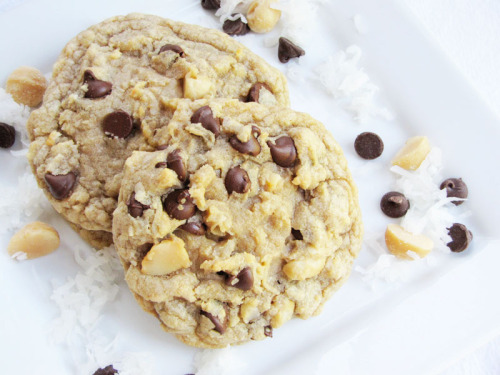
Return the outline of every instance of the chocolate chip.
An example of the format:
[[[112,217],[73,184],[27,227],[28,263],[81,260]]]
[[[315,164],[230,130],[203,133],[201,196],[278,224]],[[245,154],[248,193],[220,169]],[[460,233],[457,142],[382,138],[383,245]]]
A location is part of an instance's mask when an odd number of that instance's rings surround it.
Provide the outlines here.
[[[275,145],[270,141],[266,142],[270,149],[272,158],[274,162],[278,165],[282,167],[292,167],[294,164],[297,157],[297,151],[295,147],[294,142],[292,138],[288,136],[283,136],[275,140]]]
[[[249,91],[249,92],[247,96],[247,102],[255,102],[259,103],[261,89],[265,89],[272,93],[272,91],[270,87],[265,83],[258,82],[253,85]]]
[[[251,183],[250,179],[247,172],[239,166],[229,169],[225,178],[225,186],[228,194],[232,194],[233,192],[240,193],[246,193],[250,189]]]
[[[273,330],[271,326],[268,326],[264,327],[264,332],[265,336],[272,338],[273,336]]]
[[[217,316],[215,316],[208,312],[202,310],[201,309],[200,314],[206,316],[215,326],[215,330],[221,334],[225,332],[227,325],[227,315],[226,313],[226,318],[223,323],[220,320]]]
[[[371,160],[379,157],[382,153],[384,149],[384,145],[382,140],[377,134],[370,132],[363,132],[357,136],[354,145],[355,150],[359,156],[365,159]]]
[[[94,99],[100,98],[109,95],[112,91],[112,84],[109,82],[97,79],[94,74],[89,70],[84,71],[84,76],[83,80],[84,84],[87,84],[87,90],[84,96],[85,98]]]
[[[447,197],[454,197],[464,199],[468,197],[468,190],[467,185],[463,182],[461,178],[449,178],[442,182],[440,186],[440,190],[446,188]],[[455,200],[451,202],[457,206],[463,204],[464,201],[460,200]]]
[[[93,375],[111,375],[118,374],[118,371],[111,365],[109,365],[104,368],[99,368],[99,369],[95,371]]]
[[[135,199],[135,192],[133,192],[130,196],[126,203],[128,207],[128,212],[133,218],[141,217],[143,213],[143,211],[149,209],[150,207],[149,205],[145,205]]]
[[[0,147],[3,148],[9,148],[14,144],[15,140],[15,129],[13,126],[0,122]]]
[[[296,58],[305,55],[305,51],[300,47],[295,44],[288,39],[281,36],[279,39],[278,56],[281,63],[286,63],[292,58]]]
[[[224,22],[223,27],[223,31],[229,35],[238,35],[238,36],[247,34],[250,30],[248,24],[242,21],[241,15],[237,15],[240,16],[234,20],[226,19]]]
[[[220,0],[201,0],[201,4],[204,9],[210,10],[219,9],[220,7]]]
[[[454,252],[461,252],[465,250],[469,245],[472,240],[473,236],[471,232],[467,228],[464,224],[455,223],[448,229],[448,233],[453,240],[446,245]]]
[[[225,283],[229,286],[235,287],[242,290],[246,291],[251,289],[253,285],[254,280],[252,271],[250,267],[246,267],[235,276],[231,276],[227,277]]]
[[[408,210],[410,206],[409,202],[405,196],[398,192],[392,191],[385,194],[382,198],[380,202],[380,207],[383,213],[388,216],[392,218],[398,218],[404,216]]]
[[[168,145],[166,144],[162,144],[164,145],[158,145],[156,148],[156,150],[164,150],[168,148]]]
[[[180,220],[184,220],[189,218],[193,216],[196,210],[196,207],[191,198],[188,189],[178,189],[180,190],[175,190],[166,196],[163,201],[163,205],[164,209],[168,214],[172,218]]]
[[[230,145],[235,149],[241,153],[246,154],[253,156],[257,156],[261,151],[261,147],[258,141],[254,135],[250,133],[250,139],[246,142],[242,142],[238,139],[236,135],[233,135],[229,140]]]
[[[183,50],[180,46],[172,44],[166,44],[160,48],[159,53],[159,54],[167,51],[171,51],[177,53],[182,59],[185,55],[185,54]]]
[[[121,138],[123,139],[130,135],[133,129],[133,118],[127,112],[120,110],[112,112],[105,116],[102,122],[103,131],[107,135],[116,138]]]
[[[252,125],[252,133],[256,139],[259,135],[260,137],[261,132],[260,128],[256,127],[258,126]]]
[[[292,228],[291,231],[292,236],[296,239],[294,240],[303,240],[303,236],[300,230],[299,230]]]
[[[203,236],[206,232],[206,230],[204,224],[197,222],[189,222],[179,226],[179,229],[183,230],[194,235]]]
[[[194,112],[191,118],[191,123],[201,123],[204,128],[214,133],[216,137],[220,134],[220,118],[214,118],[212,110],[209,106],[203,106]]]
[[[163,168],[167,167],[167,162],[159,162],[155,164],[155,168]]]
[[[68,172],[70,173],[59,175],[53,175],[49,173],[45,174],[44,178],[50,192],[53,197],[57,200],[62,200],[69,196],[76,182],[77,176],[75,172]]]
[[[180,155],[180,150],[176,150],[168,154],[167,159],[167,168],[171,169],[176,172],[176,173],[178,177],[181,182],[185,182],[187,180],[188,174],[182,159]]]

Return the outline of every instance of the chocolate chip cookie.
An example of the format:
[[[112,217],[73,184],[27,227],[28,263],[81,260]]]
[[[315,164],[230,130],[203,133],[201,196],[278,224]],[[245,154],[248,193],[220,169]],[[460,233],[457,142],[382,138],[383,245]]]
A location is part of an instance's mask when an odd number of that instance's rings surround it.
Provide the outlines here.
[[[111,231],[112,213],[116,207],[124,161],[135,150],[153,151],[158,145],[156,132],[166,130],[171,114],[164,104],[173,98],[194,99],[220,97],[234,98],[244,101],[257,101],[269,105],[289,105],[287,86],[284,76],[238,42],[221,32],[147,15],[132,14],[109,19],[82,32],[67,44],[54,66],[52,80],[45,94],[42,106],[33,112],[28,122],[28,128],[32,142],[28,157],[39,184],[43,188],[54,207],[68,220],[87,231]]]
[[[361,216],[356,189],[340,147],[322,124],[308,115],[283,108],[229,100],[214,99],[195,101],[172,100],[168,105],[173,114],[168,127],[158,132],[158,141],[165,145],[162,150],[151,152],[136,151],[126,161],[118,204],[113,221],[113,240],[125,268],[127,283],[143,308],[156,316],[164,329],[175,334],[183,342],[196,347],[217,348],[272,336],[272,331],[293,317],[308,318],[319,313],[329,296],[342,285],[350,273],[352,262],[360,250],[362,234]]]

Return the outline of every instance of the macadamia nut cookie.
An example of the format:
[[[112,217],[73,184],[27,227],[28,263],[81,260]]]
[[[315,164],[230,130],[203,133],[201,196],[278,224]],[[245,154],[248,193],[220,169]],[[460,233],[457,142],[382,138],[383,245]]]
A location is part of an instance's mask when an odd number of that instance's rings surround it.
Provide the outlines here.
[[[154,150],[158,143],[155,139],[157,130],[167,126],[170,115],[163,103],[173,98],[195,99],[221,97],[258,101],[268,105],[289,105],[286,80],[282,74],[230,37],[221,32],[147,15],[133,14],[112,18],[85,30],[67,44],[54,66],[52,79],[44,97],[42,107],[32,113],[28,123],[28,128],[32,142],[29,159],[39,184],[43,188],[54,207],[68,220],[87,231],[111,231],[112,213],[116,207],[124,162],[134,150]]]
[[[308,318],[319,313],[328,297],[342,285],[350,273],[352,263],[361,247],[362,225],[357,192],[341,149],[322,124],[305,114],[278,107],[269,107],[254,103],[215,99],[195,101],[171,100],[168,106],[174,111],[169,126],[161,129],[157,135],[165,148],[154,152],[134,152],[126,162],[118,204],[113,221],[114,242],[125,269],[127,283],[143,308],[156,316],[165,330],[173,333],[185,343],[198,347],[217,348],[272,336],[272,331],[293,317]]]

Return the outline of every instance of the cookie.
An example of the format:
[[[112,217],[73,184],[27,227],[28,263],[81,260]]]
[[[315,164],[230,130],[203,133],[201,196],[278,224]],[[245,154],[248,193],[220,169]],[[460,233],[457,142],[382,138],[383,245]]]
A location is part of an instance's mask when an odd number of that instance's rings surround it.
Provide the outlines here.
[[[78,233],[80,237],[95,249],[100,250],[113,244],[112,232],[102,231],[92,231],[86,230],[75,224],[69,222],[70,226],[72,227],[74,231]]]
[[[147,15],[132,14],[112,18],[82,32],[67,44],[54,66],[52,80],[45,94],[42,106],[33,112],[27,124],[32,142],[28,157],[38,181],[56,210],[68,220],[85,230],[110,232],[112,217],[120,186],[123,163],[134,150],[154,150],[157,145],[156,134],[159,129],[165,128],[171,115],[163,103],[173,98],[196,99],[201,98],[224,97],[258,101],[270,105],[289,105],[286,80],[282,74],[235,40],[221,32]]]
[[[208,101],[170,101],[174,113],[168,128],[158,134],[166,148],[153,152],[135,152],[126,161],[118,205],[113,218],[113,239],[126,273],[126,281],[143,308],[157,317],[164,329],[175,334],[182,341],[192,346],[214,348],[265,338],[292,317],[308,318],[319,313],[329,296],[342,285],[350,273],[353,260],[360,250],[362,234],[361,216],[356,189],[340,147],[322,124],[308,115],[285,108],[269,107],[254,103],[215,99]],[[215,129],[199,121],[199,113],[209,112],[221,122]]]

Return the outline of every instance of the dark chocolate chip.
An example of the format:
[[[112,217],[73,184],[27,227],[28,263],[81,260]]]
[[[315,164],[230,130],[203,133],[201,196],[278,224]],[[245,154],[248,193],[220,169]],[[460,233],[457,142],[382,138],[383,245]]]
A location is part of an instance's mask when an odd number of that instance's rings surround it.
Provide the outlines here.
[[[270,149],[272,158],[274,162],[278,165],[282,167],[292,167],[294,164],[297,157],[297,151],[295,147],[294,142],[292,138],[288,136],[283,136],[275,140],[275,145],[270,141],[266,142]]]
[[[235,149],[241,153],[246,154],[253,156],[257,156],[260,152],[261,148],[260,144],[253,134],[250,134],[250,139],[246,142],[242,142],[238,139],[236,135],[231,136],[229,140],[231,146]]]
[[[171,169],[176,172],[176,173],[178,177],[181,182],[185,182],[187,180],[188,174],[182,159],[180,155],[180,150],[176,150],[168,154],[167,159],[167,168]]]
[[[404,216],[408,210],[410,206],[409,202],[405,196],[398,192],[392,191],[385,194],[382,198],[380,202],[380,207],[383,213],[388,216],[392,218],[398,218]]]
[[[130,135],[133,129],[133,118],[127,112],[120,110],[112,112],[105,116],[102,123],[103,130],[105,134],[115,138],[121,138],[123,139]]]
[[[58,200],[62,200],[69,196],[76,182],[77,176],[75,172],[68,172],[70,173],[59,175],[53,175],[49,173],[45,174],[44,178],[50,192],[53,197]]]
[[[354,145],[355,150],[359,156],[365,159],[371,160],[379,157],[382,153],[384,149],[384,145],[382,140],[377,134],[370,132],[363,132],[357,136]]]
[[[228,194],[232,194],[233,192],[240,193],[246,193],[250,189],[251,183],[250,179],[247,172],[239,166],[229,169],[225,178],[225,186]]]
[[[158,150],[164,150],[168,148],[168,145],[164,144],[163,145],[159,145],[155,148]]]
[[[471,232],[469,231],[465,225],[459,223],[455,223],[448,229],[448,233],[453,240],[446,245],[454,252],[461,252],[465,250],[469,245],[472,240],[473,236]]]
[[[292,236],[297,240],[303,240],[303,236],[300,230],[299,230],[292,228],[291,231]]]
[[[160,48],[159,53],[159,54],[167,51],[171,51],[178,54],[182,59],[185,55],[185,54],[183,50],[180,46],[172,44],[166,44]]]
[[[183,230],[194,235],[201,236],[205,234],[206,230],[204,224],[197,222],[189,222],[179,226],[179,229]]]
[[[3,148],[9,148],[14,144],[15,140],[15,129],[13,126],[0,122],[0,147]]]
[[[203,106],[194,112],[191,118],[191,123],[201,123],[204,128],[214,133],[216,137],[220,134],[220,118],[214,118],[212,110],[209,106]]]
[[[204,9],[211,10],[219,9],[220,7],[220,0],[201,0],[201,4]]]
[[[100,98],[109,95],[112,91],[112,84],[109,82],[97,79],[94,74],[89,70],[84,71],[84,76],[83,80],[84,84],[87,84],[87,90],[84,96],[85,98],[94,99]]]
[[[226,19],[223,24],[223,31],[229,35],[238,35],[238,36],[247,34],[250,30],[250,29],[247,23],[243,22],[243,21],[240,14],[239,17],[234,20]]]
[[[265,336],[272,338],[273,336],[273,330],[271,326],[268,326],[264,327],[264,332]]]
[[[256,138],[261,135],[261,129],[254,125],[252,125],[252,133]]]
[[[461,178],[449,178],[442,182],[440,186],[440,190],[446,188],[447,197],[454,197],[464,199],[468,197],[468,189],[466,185]],[[460,200],[455,200],[451,202],[457,206],[463,204],[464,201]]]
[[[300,47],[295,44],[288,39],[281,36],[279,39],[278,56],[281,63],[286,63],[292,58],[296,58],[305,55],[305,51]]]
[[[131,216],[135,218],[143,216],[142,215],[144,210],[148,210],[151,206],[143,204],[135,199],[135,192],[133,192],[130,196],[126,203],[128,207],[128,212]]]
[[[246,291],[251,289],[253,285],[254,280],[252,271],[250,267],[246,267],[235,276],[231,276],[227,277],[225,283],[229,286],[235,287],[242,290]]]
[[[166,196],[163,201],[163,205],[164,209],[168,214],[172,218],[180,220],[184,220],[190,218],[195,214],[196,208],[189,193],[188,189],[178,189],[180,190],[175,190]]]
[[[104,368],[99,368],[99,369],[95,371],[93,375],[111,375],[118,374],[118,371],[111,365],[109,365]]]
[[[223,323],[220,320],[217,316],[215,316],[208,312],[202,310],[201,309],[200,314],[205,316],[214,324],[215,328],[215,330],[221,334],[225,332],[227,325],[227,316],[226,314],[226,318]]]
[[[249,92],[247,96],[247,102],[255,102],[259,103],[261,89],[265,89],[272,93],[272,91],[270,87],[265,83],[258,82],[253,85],[249,91]]]
[[[157,162],[159,163],[155,164],[155,168],[163,168],[167,167],[167,162]]]

